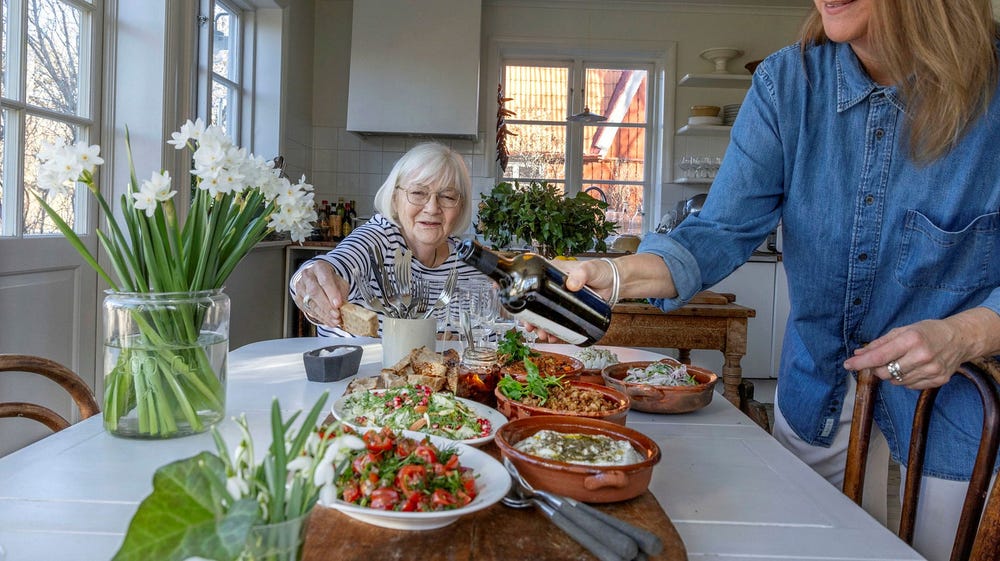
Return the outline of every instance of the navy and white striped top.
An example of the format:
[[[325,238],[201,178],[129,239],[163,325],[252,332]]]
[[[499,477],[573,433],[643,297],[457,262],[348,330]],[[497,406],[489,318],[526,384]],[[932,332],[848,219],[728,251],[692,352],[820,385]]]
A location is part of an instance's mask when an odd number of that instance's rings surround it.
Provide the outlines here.
[[[374,214],[368,222],[356,228],[333,249],[306,262],[303,267],[317,260],[322,260],[332,265],[338,274],[351,284],[348,301],[370,309],[362,297],[357,283],[361,278],[369,285],[371,293],[380,299],[382,295],[373,273],[369,255],[369,247],[382,253],[387,270],[394,267],[396,250],[409,249],[399,227],[380,214]],[[446,260],[438,267],[426,267],[416,259],[412,259],[412,275],[414,279],[424,279],[428,282],[430,305],[434,302],[442,290],[452,268],[457,267],[458,272],[457,287],[472,280],[489,280],[486,276],[456,257],[455,251],[461,240],[451,235],[448,239],[449,254]],[[318,336],[353,336],[336,327],[317,326]],[[447,308],[434,312],[434,317],[440,320],[446,319]],[[353,278],[351,272],[352,268],[358,272],[359,278]],[[382,317],[379,313],[380,333]]]

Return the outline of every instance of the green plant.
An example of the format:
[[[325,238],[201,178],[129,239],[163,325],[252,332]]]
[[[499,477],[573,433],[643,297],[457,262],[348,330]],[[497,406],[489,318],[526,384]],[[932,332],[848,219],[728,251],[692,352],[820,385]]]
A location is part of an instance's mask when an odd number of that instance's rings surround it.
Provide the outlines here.
[[[481,234],[496,248],[506,247],[514,241],[519,240],[547,248],[551,255],[568,255],[590,250],[603,251],[607,249],[605,239],[613,233],[617,223],[607,221],[605,213],[608,204],[581,192],[572,197],[565,197],[554,185],[532,181],[527,185],[505,182],[498,183],[479,206],[476,231]]]

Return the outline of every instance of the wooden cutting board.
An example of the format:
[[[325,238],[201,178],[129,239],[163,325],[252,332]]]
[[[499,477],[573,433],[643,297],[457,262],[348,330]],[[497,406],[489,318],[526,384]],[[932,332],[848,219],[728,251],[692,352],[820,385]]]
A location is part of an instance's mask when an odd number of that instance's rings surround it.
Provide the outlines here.
[[[512,509],[499,504],[464,517],[444,528],[427,531],[407,531],[382,528],[358,521],[333,509],[317,506],[311,518],[303,557],[304,561],[336,560],[341,561],[382,561],[386,560],[511,561],[572,561],[595,559],[592,555],[535,509]],[[686,550],[676,530],[652,494],[647,491],[638,497],[624,502],[592,506],[657,534],[664,543],[664,552],[649,559],[664,561],[687,561]]]

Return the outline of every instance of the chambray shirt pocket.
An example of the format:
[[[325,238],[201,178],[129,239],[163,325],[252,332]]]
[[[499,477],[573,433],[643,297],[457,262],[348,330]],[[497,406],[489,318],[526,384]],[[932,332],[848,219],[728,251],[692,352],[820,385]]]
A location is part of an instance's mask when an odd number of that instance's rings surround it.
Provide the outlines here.
[[[895,271],[895,278],[903,287],[964,293],[1000,285],[1000,211],[978,216],[971,223],[957,231],[948,231],[937,226],[928,217],[916,210],[907,210]]]

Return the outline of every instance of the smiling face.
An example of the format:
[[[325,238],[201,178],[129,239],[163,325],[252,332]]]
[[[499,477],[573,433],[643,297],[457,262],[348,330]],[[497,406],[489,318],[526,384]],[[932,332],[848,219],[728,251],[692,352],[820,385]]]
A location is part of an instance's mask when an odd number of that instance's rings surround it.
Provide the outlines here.
[[[395,191],[393,198],[393,205],[396,211],[398,223],[408,244],[419,255],[422,249],[432,251],[441,245],[453,230],[457,219],[462,211],[461,193],[446,181],[438,181],[432,184],[404,182]],[[441,204],[442,200],[457,199],[458,204],[450,207]],[[421,200],[425,198],[427,202],[421,205],[410,202],[410,199]]]

